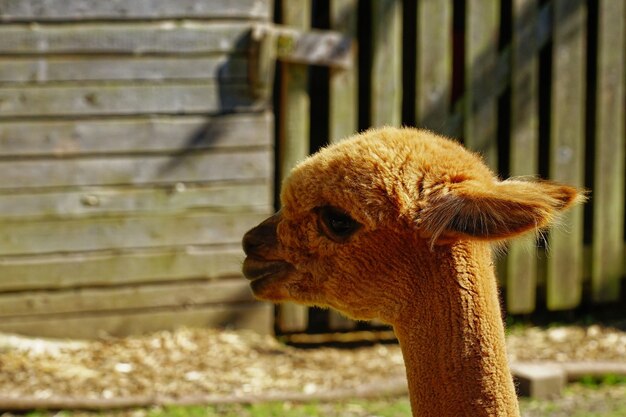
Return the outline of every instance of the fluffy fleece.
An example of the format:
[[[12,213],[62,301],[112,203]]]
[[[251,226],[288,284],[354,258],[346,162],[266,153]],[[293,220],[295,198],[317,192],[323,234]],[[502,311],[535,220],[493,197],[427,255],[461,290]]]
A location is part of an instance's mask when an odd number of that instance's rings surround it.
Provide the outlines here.
[[[291,301],[334,308],[355,319],[382,319],[393,326],[404,353],[414,416],[518,416],[519,410],[505,354],[504,334],[489,242],[498,241],[547,226],[560,211],[583,199],[582,195],[576,188],[545,181],[499,180],[485,165],[481,158],[453,141],[423,130],[383,128],[368,131],[326,148],[299,164],[284,183],[281,196],[283,210],[246,234],[243,245],[247,255],[244,270],[257,297],[276,302]],[[346,214],[335,219],[326,219],[328,211]]]

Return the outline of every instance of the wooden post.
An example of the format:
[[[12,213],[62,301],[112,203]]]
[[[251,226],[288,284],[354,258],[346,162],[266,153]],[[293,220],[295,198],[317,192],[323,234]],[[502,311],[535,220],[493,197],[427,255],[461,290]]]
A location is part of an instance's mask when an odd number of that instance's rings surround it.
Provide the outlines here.
[[[534,28],[537,17],[537,0],[513,0],[512,62],[511,101],[511,129],[510,170],[511,176],[536,175],[538,170],[538,49]],[[514,314],[529,313],[535,310],[537,275],[537,254],[533,239],[531,247],[526,241],[514,241],[510,244],[507,261],[507,311]]]
[[[427,128],[439,133],[448,134],[446,126],[449,111],[452,75],[452,1],[426,0],[418,3],[417,7],[416,72],[416,94],[415,98],[416,118],[417,127]]]
[[[331,69],[330,78],[329,142],[333,143],[349,136],[357,130],[358,116],[358,77],[356,58],[353,67],[349,69]],[[331,29],[339,31],[356,39],[357,29],[357,0],[330,0],[330,23]],[[349,319],[335,311],[330,311],[328,319],[331,330],[348,330],[355,328],[355,322]]]
[[[402,101],[402,2],[398,0],[372,0],[372,54],[373,58],[371,80],[371,118],[370,125],[375,126],[397,126],[401,125]]]
[[[352,134],[357,130],[358,116],[358,72],[356,58],[351,69],[331,69],[330,78],[329,142],[333,143]],[[330,0],[330,22],[331,29],[339,31],[346,35],[356,38],[357,32],[357,0]]]
[[[550,141],[550,177],[557,181],[582,187],[584,183],[585,85],[586,3],[582,0],[554,0],[554,11],[552,70],[551,120]],[[581,300],[583,269],[583,215],[582,206],[566,211],[562,220],[563,227],[554,229],[550,232],[547,272],[547,303],[550,310],[568,309],[578,306]]]
[[[309,147],[310,99],[308,91],[308,67],[302,64],[282,63],[281,90],[281,111],[279,139],[280,159],[280,171],[281,179],[284,179],[295,165],[309,154]],[[297,1],[291,0],[282,0],[282,20],[284,25],[305,29],[310,28],[311,16],[311,5],[310,0]],[[279,307],[279,326],[283,332],[302,331],[306,329],[308,320],[308,311],[306,307],[287,302]]]
[[[499,16],[499,2],[495,1],[475,0],[467,0],[465,55],[465,82],[466,88],[464,137],[466,146],[471,149],[480,152],[489,166],[493,169],[497,169],[497,123],[496,68],[498,44]]]
[[[615,1],[599,1],[598,6],[598,48],[596,106],[594,186],[592,192],[593,211],[592,288],[594,301],[604,302],[618,300],[620,292],[620,281],[624,274],[623,232],[624,228],[624,163],[625,131],[624,121],[626,117],[624,102],[625,51],[626,47],[624,24],[626,17],[626,2],[622,0]]]

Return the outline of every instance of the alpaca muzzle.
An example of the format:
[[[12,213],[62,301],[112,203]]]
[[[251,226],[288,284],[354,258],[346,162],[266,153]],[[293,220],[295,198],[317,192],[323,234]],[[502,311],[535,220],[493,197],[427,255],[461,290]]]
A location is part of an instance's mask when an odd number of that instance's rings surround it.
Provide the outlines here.
[[[280,258],[278,249],[277,226],[280,219],[280,211],[247,232],[243,238],[242,245],[246,257],[244,261],[242,271],[245,277],[252,281],[251,286],[255,295],[263,297],[265,288],[290,274],[294,269],[292,265]]]

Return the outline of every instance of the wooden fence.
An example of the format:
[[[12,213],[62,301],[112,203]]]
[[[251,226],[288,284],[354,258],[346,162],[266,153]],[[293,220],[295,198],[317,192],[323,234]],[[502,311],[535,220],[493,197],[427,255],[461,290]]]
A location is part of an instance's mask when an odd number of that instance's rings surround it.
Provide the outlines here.
[[[501,176],[537,175],[592,189],[590,203],[567,213],[562,226],[550,232],[543,242],[512,243],[498,273],[509,313],[519,314],[539,310],[568,310],[583,304],[615,302],[624,291],[624,101],[626,0],[209,0],[141,0],[125,2],[86,1],[0,0],[0,330],[43,335],[93,337],[104,333],[119,335],[186,325],[251,327],[268,332],[274,320],[273,306],[253,301],[246,281],[240,277],[241,234],[274,211],[274,170],[279,180],[295,163],[320,146],[374,125],[416,125],[455,137],[480,153]],[[351,69],[309,67],[285,59],[277,66],[273,115],[267,99],[271,90],[272,54],[280,54],[270,37],[254,38],[273,22],[305,31],[310,27],[338,31],[358,41]],[[276,327],[279,332],[350,329],[362,327],[336,314],[289,305],[278,309]]]
[[[626,1],[540,0],[424,0],[420,1],[372,0],[280,1],[276,4],[278,21],[287,26],[330,28],[358,39],[358,54],[351,70],[326,70],[285,63],[279,68],[276,101],[279,144],[279,174],[284,175],[295,162],[327,141],[332,142],[369,126],[406,124],[424,127],[458,138],[469,148],[482,153],[487,163],[504,177],[536,175],[591,189],[590,200],[585,206],[568,211],[561,224],[539,242],[512,243],[498,270],[509,314],[531,313],[537,309],[570,310],[584,303],[605,303],[620,300],[621,282],[624,276],[624,246],[625,52]],[[357,325],[336,315],[289,305],[279,309],[278,331],[297,332],[315,328],[324,330],[351,329]]]
[[[273,306],[254,301],[247,282],[241,277],[241,234],[273,212],[273,119],[268,103],[251,93],[248,81],[250,34],[254,26],[272,21],[272,4],[267,0],[159,0],[119,2],[92,0],[49,1],[37,0],[0,0],[0,330],[45,336],[92,337],[145,332],[183,326],[239,326],[270,332],[273,324]]]

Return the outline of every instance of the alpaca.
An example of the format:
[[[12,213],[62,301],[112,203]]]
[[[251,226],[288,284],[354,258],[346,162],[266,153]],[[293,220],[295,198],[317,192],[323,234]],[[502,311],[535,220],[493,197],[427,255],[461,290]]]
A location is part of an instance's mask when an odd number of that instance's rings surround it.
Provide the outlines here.
[[[453,141],[423,130],[387,127],[359,134],[324,149],[300,163],[286,179],[281,192],[282,210],[245,234],[243,241],[246,258],[242,269],[257,298],[274,302],[295,301],[303,304],[334,308],[354,319],[367,320],[377,318],[393,326],[405,360],[413,416],[519,416],[519,409],[505,351],[505,341],[491,251],[493,243],[530,231],[536,231],[547,226],[559,212],[584,198],[575,188],[547,181],[529,180],[498,180],[479,157]]]

